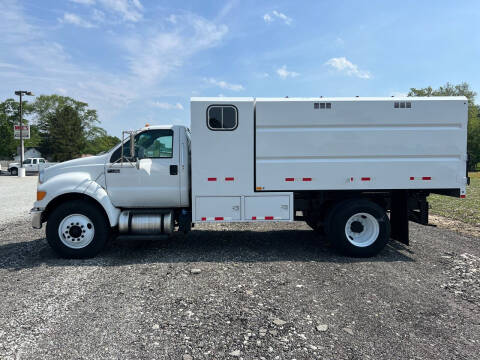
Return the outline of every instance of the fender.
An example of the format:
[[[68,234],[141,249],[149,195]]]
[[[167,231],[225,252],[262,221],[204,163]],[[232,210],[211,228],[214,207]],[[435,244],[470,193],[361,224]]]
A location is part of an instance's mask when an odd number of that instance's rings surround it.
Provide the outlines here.
[[[84,193],[99,202],[104,209],[108,217],[111,227],[118,225],[119,216],[121,211],[112,204],[108,195],[105,189],[98,183],[92,180],[88,185]]]
[[[117,225],[120,213],[120,209],[116,208],[111,202],[105,188],[100,184],[104,183],[104,173],[102,172],[93,180],[91,172],[77,171],[63,173],[53,176],[44,183],[38,185],[38,191],[46,191],[44,199],[35,202],[34,207],[43,210],[53,201],[61,196],[69,194],[83,194],[88,196],[97,201],[103,208],[109,220],[111,228]]]

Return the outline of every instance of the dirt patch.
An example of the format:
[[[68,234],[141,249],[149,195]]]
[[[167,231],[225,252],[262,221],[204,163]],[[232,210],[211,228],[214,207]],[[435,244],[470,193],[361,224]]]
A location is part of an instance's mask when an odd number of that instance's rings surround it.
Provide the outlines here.
[[[468,224],[464,222],[436,215],[429,215],[429,223],[438,227],[447,229],[451,230],[467,235],[476,237],[480,237],[480,227]]]

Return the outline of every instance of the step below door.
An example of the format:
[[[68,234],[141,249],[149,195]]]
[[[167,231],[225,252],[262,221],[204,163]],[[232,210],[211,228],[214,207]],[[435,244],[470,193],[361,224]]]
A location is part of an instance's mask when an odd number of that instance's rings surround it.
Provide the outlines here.
[[[241,219],[240,203],[241,197],[196,197],[195,212],[196,221],[237,221]]]
[[[290,196],[287,195],[283,196],[254,196],[245,197],[245,220],[291,220],[291,211]]]

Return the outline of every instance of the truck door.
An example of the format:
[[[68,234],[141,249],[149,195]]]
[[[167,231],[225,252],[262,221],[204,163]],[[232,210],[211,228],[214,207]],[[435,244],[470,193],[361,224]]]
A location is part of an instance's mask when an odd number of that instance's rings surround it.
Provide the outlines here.
[[[24,167],[26,172],[29,172],[36,171],[35,166],[36,168],[37,160],[38,159],[25,159],[23,163],[23,167]]]
[[[114,151],[106,168],[106,182],[108,194],[113,204],[118,207],[148,207],[153,208],[176,207],[180,205],[180,177],[178,169],[179,159],[179,140],[176,132],[171,129],[150,129],[141,132],[135,136],[135,156],[138,160],[138,169],[135,162],[130,163],[127,158],[131,160],[129,152],[130,146],[129,140],[123,144],[125,160],[121,163],[121,147]]]

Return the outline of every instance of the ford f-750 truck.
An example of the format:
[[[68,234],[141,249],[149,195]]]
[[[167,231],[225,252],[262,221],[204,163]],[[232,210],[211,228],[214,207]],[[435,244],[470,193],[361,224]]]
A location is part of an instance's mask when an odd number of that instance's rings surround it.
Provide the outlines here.
[[[98,254],[112,233],[146,239],[177,231],[188,232],[195,223],[224,222],[304,221],[314,230],[329,238],[338,250],[353,256],[372,256],[382,250],[391,237],[408,245],[408,221],[428,224],[428,195],[432,193],[465,198],[468,179],[466,171],[467,101],[466,97],[392,98],[191,98],[191,129],[180,125],[150,126],[129,133],[122,143],[103,155],[64,162],[40,172],[36,203],[32,209],[34,229],[46,222],[47,241],[61,256],[81,258]]]

